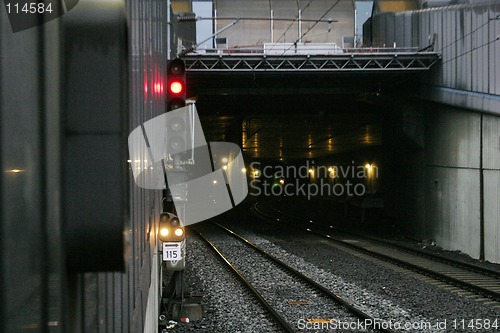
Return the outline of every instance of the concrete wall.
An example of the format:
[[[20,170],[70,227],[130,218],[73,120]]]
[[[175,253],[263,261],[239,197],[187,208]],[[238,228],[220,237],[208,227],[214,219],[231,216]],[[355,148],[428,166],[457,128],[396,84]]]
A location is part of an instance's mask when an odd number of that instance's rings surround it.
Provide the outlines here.
[[[432,8],[423,10],[392,13],[381,13],[372,17],[373,45],[377,46],[384,45],[389,46],[393,45],[411,47],[422,49],[430,45],[435,36],[434,51],[440,52],[443,60],[436,66],[434,74],[425,78],[421,93],[422,98],[455,106],[483,112],[500,114],[500,19],[495,19],[500,13],[500,1],[487,0],[471,4]]]
[[[446,249],[461,251],[475,258],[479,258],[481,254],[481,224],[484,224],[484,259],[493,262],[500,262],[500,253],[498,245],[500,238],[500,144],[500,117],[472,112],[466,109],[461,109],[434,103],[421,102],[418,106],[412,105],[397,106],[393,112],[388,114],[384,124],[384,180],[385,206],[388,216],[394,218],[404,233],[416,239],[434,240],[440,246]],[[424,126],[420,130],[426,139],[421,147],[410,140],[403,130],[404,118],[409,109],[422,116]]]
[[[486,260],[500,262],[498,242],[500,235],[500,211],[498,207],[500,200],[500,119],[500,20],[495,18],[500,14],[500,1],[485,1],[472,4],[433,8],[424,10],[378,14],[372,18],[373,41],[375,45],[392,45],[425,48],[435,39],[434,50],[441,53],[442,60],[433,71],[422,77],[421,91],[417,94],[429,103],[421,101],[417,111],[425,117],[423,133],[425,141],[422,151],[411,145],[396,145],[384,139],[388,172],[392,178],[384,181],[387,186],[387,206],[390,213],[401,218],[403,229],[416,238],[431,238],[444,248],[462,251],[476,258],[480,257],[482,249]],[[402,108],[395,107],[395,114],[402,113],[411,105],[403,103]],[[484,225],[484,246],[481,250],[481,225]],[[386,130],[385,135],[390,138],[393,134]],[[392,191],[404,192],[400,195],[391,194]],[[402,128],[403,124],[395,124],[396,128]],[[405,164],[415,164],[405,168]]]
[[[483,139],[484,197],[485,259],[500,263],[500,169],[500,117],[485,115],[483,118]]]
[[[242,20],[232,27],[220,34],[219,38],[227,38],[229,48],[262,45],[266,43],[292,43],[305,33],[302,42],[325,43],[336,43],[338,47],[342,45],[342,36],[354,36],[354,2],[349,0],[341,0],[334,6],[335,2],[325,0],[317,1],[277,0],[255,0],[251,1],[235,0],[213,0],[217,16],[216,32],[235,20],[225,20],[220,18],[229,17],[236,17],[247,18],[252,17],[266,19],[271,18],[271,11],[274,18],[286,18],[291,19],[286,21],[274,20],[271,28],[271,20]],[[301,11],[302,20],[316,20],[321,18],[325,20],[330,18],[338,21],[332,23],[330,32],[328,22],[317,23],[309,21],[302,21],[300,28],[297,20],[299,7]]]
[[[423,170],[424,160],[424,114],[416,101],[414,105],[396,105],[393,110],[387,110],[383,122],[383,147],[382,182],[384,197],[384,207],[388,219],[407,235],[417,239],[425,239],[430,238],[430,232],[421,226],[425,219],[425,192],[424,188],[425,178]],[[412,124],[413,130],[405,130],[405,124]]]
[[[448,249],[462,251],[475,258],[479,258],[480,242],[479,228],[480,224],[480,176],[479,171],[480,155],[480,115],[462,110],[454,110],[448,107],[436,106],[426,111],[425,174],[425,226],[434,240],[441,246]]]

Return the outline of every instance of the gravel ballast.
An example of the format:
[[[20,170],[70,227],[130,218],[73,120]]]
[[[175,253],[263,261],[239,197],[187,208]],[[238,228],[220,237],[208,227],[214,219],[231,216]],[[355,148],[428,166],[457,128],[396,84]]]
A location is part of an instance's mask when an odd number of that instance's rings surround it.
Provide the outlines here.
[[[259,219],[251,214],[244,214],[248,217],[243,220],[241,213],[233,212],[222,220],[228,227],[248,238],[257,245],[356,305],[374,317],[389,320],[403,331],[416,332],[491,332],[500,330],[471,329],[466,326],[470,320],[479,319],[493,323],[495,319],[500,327],[500,310],[496,308],[443,289],[401,272],[352,255],[332,247],[315,237],[289,228],[284,233],[281,225]],[[180,324],[170,331],[181,332],[274,332],[279,331],[273,320],[266,314],[264,310],[213,254],[203,242],[191,234],[188,238],[188,251],[186,275],[187,283],[193,294],[202,294],[205,308],[205,317],[200,321]],[[283,302],[288,302],[286,297],[291,282],[286,282],[285,277],[276,277],[268,287],[270,292]],[[235,260],[245,255],[237,251],[234,244],[221,240],[219,246],[227,246],[227,251],[233,252]],[[258,263],[253,266],[246,264],[248,269],[258,273],[266,269]],[[326,332],[355,332],[360,330],[320,330]],[[296,316],[313,317],[313,312],[299,313]],[[319,309],[317,317],[329,317]],[[297,324],[297,331],[314,332],[315,330],[301,329]],[[410,325],[410,329],[404,329],[404,324]]]

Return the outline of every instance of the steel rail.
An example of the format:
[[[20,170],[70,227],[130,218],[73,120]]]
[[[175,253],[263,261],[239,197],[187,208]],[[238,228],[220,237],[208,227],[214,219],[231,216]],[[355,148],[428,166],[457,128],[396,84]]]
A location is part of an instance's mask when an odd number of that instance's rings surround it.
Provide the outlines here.
[[[452,285],[457,286],[465,290],[472,291],[477,294],[485,296],[496,301],[500,301],[500,293],[450,276],[397,258],[372,250],[366,248],[362,246],[336,239],[329,235],[314,231],[312,229],[295,226],[293,227],[309,232],[345,247],[353,249],[357,251],[388,262],[392,263],[415,272],[423,274]],[[267,218],[282,224],[290,225],[263,212],[257,208],[255,203],[254,210],[259,216]]]
[[[371,320],[371,322],[375,322],[375,318],[361,310],[351,303],[345,300],[320,284],[293,268],[256,245],[247,239],[226,227],[218,223],[212,221],[212,224],[217,226],[235,238],[239,240],[277,265],[292,275],[298,278],[315,289],[319,291],[338,304],[344,307],[349,312],[359,318],[366,320]],[[381,332],[394,333],[396,332],[390,329],[380,328]]]
[[[284,332],[293,333],[297,331],[290,326],[286,320],[268,303],[259,291],[256,290],[252,285],[237,268],[232,265],[228,260],[219,250],[215,245],[211,242],[200,232],[193,228],[189,229],[194,232],[201,239],[217,254],[218,258],[226,264],[237,277],[255,297],[266,310],[273,318],[280,327]]]
[[[472,264],[441,256],[437,254],[431,253],[404,245],[395,243],[366,235],[362,235],[345,230],[335,228],[336,231],[371,241],[399,250],[424,257],[459,268],[492,277],[500,280],[500,272],[484,267],[477,266]],[[301,217],[284,212],[274,207],[269,207],[278,213],[297,220],[301,219]],[[308,220],[304,216],[303,220]]]

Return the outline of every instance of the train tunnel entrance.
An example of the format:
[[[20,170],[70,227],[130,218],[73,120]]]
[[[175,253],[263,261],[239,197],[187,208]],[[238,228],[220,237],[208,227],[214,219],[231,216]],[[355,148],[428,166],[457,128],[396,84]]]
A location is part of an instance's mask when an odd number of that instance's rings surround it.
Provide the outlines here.
[[[484,231],[494,229],[495,222],[486,217],[493,194],[485,192],[484,173],[479,155],[485,153],[484,141],[492,140],[499,133],[491,131],[491,124],[498,124],[498,118],[423,100],[418,97],[421,77],[432,73],[406,75],[324,75],[255,73],[224,75],[220,73],[199,75],[191,73],[189,78],[191,90],[187,93],[196,101],[207,141],[230,141],[241,145],[248,165],[249,179],[266,185],[268,190],[254,188],[254,193],[272,196],[287,196],[294,206],[312,212],[320,210],[325,214],[341,213],[350,218],[349,227],[359,230],[369,230],[383,234],[395,234],[453,250],[459,250],[474,257],[495,260],[494,245],[495,238],[486,236]],[[297,189],[303,184],[315,184],[313,193]],[[290,173],[290,169],[308,168],[306,174]],[[348,186],[358,186],[356,193],[347,191]],[[281,169],[289,172],[277,175]],[[289,192],[283,191],[287,184]],[[486,139],[485,134],[494,135]]]
[[[206,136],[212,141],[231,141],[241,145],[249,168],[250,184],[255,184],[253,194],[272,196],[285,194],[285,188],[289,197],[300,200],[305,198],[304,209],[314,210],[307,201],[332,199],[332,206],[344,205],[348,202],[354,205],[361,205],[365,197],[375,198],[377,209],[382,205],[383,192],[384,127],[400,127],[398,117],[398,104],[404,103],[401,94],[417,103],[412,94],[417,88],[418,76],[392,76],[388,78],[377,75],[329,75],[293,74],[284,75],[258,74],[235,76],[217,74],[204,76],[194,75],[190,78],[194,85],[191,95],[195,96]],[[388,137],[385,132],[386,140],[403,142],[403,138]],[[357,184],[357,196],[352,193]],[[407,145],[411,146],[413,140],[409,139]],[[304,183],[309,190],[304,192]],[[384,223],[378,218],[378,223]]]

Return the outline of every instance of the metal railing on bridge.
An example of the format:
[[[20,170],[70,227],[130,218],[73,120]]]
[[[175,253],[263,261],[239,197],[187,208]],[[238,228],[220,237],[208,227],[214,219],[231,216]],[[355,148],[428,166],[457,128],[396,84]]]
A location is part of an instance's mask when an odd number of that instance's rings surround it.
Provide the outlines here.
[[[278,43],[280,44],[267,44],[257,47],[241,47],[195,50],[182,56],[186,63],[187,70],[194,72],[212,72],[216,71],[229,72],[340,72],[368,72],[421,71],[428,70],[442,58],[438,52],[424,51],[411,47],[399,47],[341,48],[333,43],[321,44]]]

